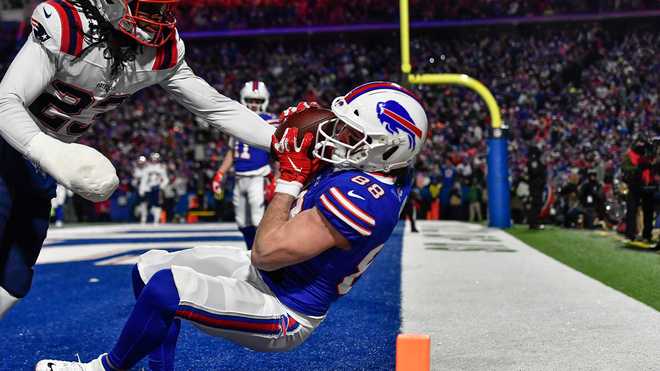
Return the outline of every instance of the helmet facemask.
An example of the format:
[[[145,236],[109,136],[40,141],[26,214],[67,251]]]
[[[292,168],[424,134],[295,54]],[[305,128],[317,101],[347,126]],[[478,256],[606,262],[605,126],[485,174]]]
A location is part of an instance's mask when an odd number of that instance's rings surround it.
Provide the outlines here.
[[[128,3],[124,3],[126,8],[124,14],[118,22],[117,27],[120,31],[129,36],[141,44],[150,47],[159,47],[163,45],[175,35],[175,28],[176,22],[174,9],[178,0],[133,0]]]
[[[317,131],[317,140],[314,152],[315,156],[338,167],[349,168],[347,167],[357,168],[367,171],[388,171],[409,165],[412,161],[390,163],[386,161],[399,150],[401,146],[408,146],[408,140],[404,134],[389,134],[382,126],[375,127],[368,124],[361,118],[357,109],[353,111],[357,106],[349,106],[342,96],[333,101],[332,110],[338,118],[329,120],[320,124]]]
[[[266,100],[262,98],[253,98],[247,97],[243,99],[244,103],[243,104],[248,108],[254,112],[265,112]]]

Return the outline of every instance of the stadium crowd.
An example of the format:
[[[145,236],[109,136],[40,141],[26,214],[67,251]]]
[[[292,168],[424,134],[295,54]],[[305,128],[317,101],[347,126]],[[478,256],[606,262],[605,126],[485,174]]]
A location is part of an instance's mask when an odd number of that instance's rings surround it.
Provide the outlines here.
[[[268,28],[286,26],[330,25],[364,23],[392,23],[398,21],[399,12],[395,2],[391,2],[385,7],[382,0],[364,0],[360,1],[342,0],[296,0],[292,1],[276,0],[182,0],[183,5],[180,9],[180,28],[186,30]],[[412,0],[410,6],[412,19],[420,21],[456,19],[469,19],[530,16],[542,16],[564,14],[610,12],[655,9],[660,8],[660,3],[652,0],[607,0],[585,1],[551,0],[536,1],[508,0],[500,1],[484,0],[434,1]]]
[[[413,46],[414,70],[424,72],[466,73],[481,81],[491,89],[501,106],[504,122],[509,125],[513,217],[518,222],[524,221],[529,194],[526,167],[530,145],[539,148],[548,170],[548,182],[555,194],[554,219],[569,226],[584,224],[583,219],[570,217],[580,202],[580,194],[566,190],[580,189],[592,171],[599,185],[599,200],[615,205],[623,158],[634,135],[650,137],[659,133],[658,94],[660,63],[657,56],[660,37],[656,24],[640,22],[634,25],[625,23],[597,23],[567,26],[527,26],[498,31],[470,29],[428,32],[416,35]],[[271,111],[278,112],[299,100],[318,101],[325,106],[357,84],[372,80],[399,80],[399,49],[395,42],[382,44],[383,34],[361,34],[341,37],[267,38],[259,40],[231,40],[187,43],[187,59],[193,69],[223,93],[235,98],[243,82],[257,78],[265,81],[271,90]],[[218,207],[210,192],[209,181],[227,149],[227,138],[193,117],[158,89],[148,89],[99,120],[82,141],[106,153],[117,167],[122,184],[113,202],[130,209],[132,191],[131,176],[137,156],[158,152],[167,164],[173,185],[166,191],[174,214],[183,215],[188,208],[210,209]],[[480,220],[487,212],[485,141],[489,130],[487,110],[478,96],[466,90],[451,87],[423,86],[415,89],[426,104],[432,128],[428,144],[419,159],[416,197],[419,217]],[[98,218],[98,207],[88,209],[86,220]],[[132,218],[130,211],[112,219]],[[198,195],[196,205],[189,202],[191,195]],[[221,209],[231,209],[223,199]],[[222,217],[228,219],[232,216],[225,212]]]

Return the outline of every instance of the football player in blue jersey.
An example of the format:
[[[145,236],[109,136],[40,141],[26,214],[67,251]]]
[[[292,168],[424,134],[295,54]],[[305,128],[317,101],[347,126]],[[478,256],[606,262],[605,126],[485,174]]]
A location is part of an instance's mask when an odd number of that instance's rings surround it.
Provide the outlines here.
[[[412,93],[393,83],[375,82],[363,85],[334,100],[332,110],[335,116],[319,124],[315,137],[310,131],[299,137],[297,127],[286,128],[281,138],[273,138],[273,151],[280,162],[281,175],[277,182],[276,192],[258,228],[252,251],[229,247],[202,247],[176,252],[153,250],[141,256],[133,271],[134,290],[137,302],[113,349],[88,363],[44,360],[37,364],[37,371],[77,370],[82,371],[128,369],[148,355],[151,370],[173,370],[174,356],[181,319],[189,320],[204,332],[227,339],[254,350],[272,352],[290,350],[305,341],[324,319],[332,303],[348,292],[369,266],[393,231],[412,184],[411,166],[427,135],[427,119],[421,104]]]
[[[233,201],[236,224],[243,235],[248,249],[252,247],[257,227],[263,217],[265,208],[265,199],[264,188],[271,172],[270,157],[267,151],[257,148],[235,138],[230,138],[229,147],[234,149],[227,152],[220,167],[213,178],[212,185],[213,193],[222,194],[222,183],[224,176],[233,165],[235,170],[236,180],[233,195]],[[264,82],[255,80],[245,83],[240,92],[240,101],[267,122],[273,124],[279,122],[275,116],[267,112],[270,94]]]

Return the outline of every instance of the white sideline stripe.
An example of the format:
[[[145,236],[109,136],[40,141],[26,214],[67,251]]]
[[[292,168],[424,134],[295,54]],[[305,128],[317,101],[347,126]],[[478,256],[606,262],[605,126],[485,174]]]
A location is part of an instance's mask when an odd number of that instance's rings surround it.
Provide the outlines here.
[[[165,232],[161,233],[137,234],[131,233],[98,233],[90,234],[70,233],[66,235],[62,234],[55,236],[49,235],[46,244],[55,243],[62,241],[73,241],[74,244],[76,240],[103,239],[114,239],[118,238],[131,239],[143,239],[145,240],[153,238],[191,238],[204,236],[205,237],[242,237],[242,234],[238,231],[229,231],[227,232],[214,232],[201,234],[197,233],[169,233]]]
[[[188,230],[192,232],[202,230],[214,229],[217,228],[219,232],[230,232],[239,231],[235,223],[200,223],[198,224],[163,224],[156,226],[151,225],[131,224],[92,225],[90,226],[76,226],[70,227],[66,225],[62,228],[56,228],[51,226],[48,231],[48,238],[54,237],[76,235],[76,236],[89,235],[93,235],[101,233],[121,233],[129,231],[156,231],[166,233],[172,230]]]
[[[368,236],[371,235],[371,232],[357,225],[345,216],[330,203],[325,195],[321,195],[320,198],[325,207],[329,210],[344,222],[358,232],[364,236]]]
[[[660,342],[660,316],[657,311],[541,253],[502,231],[468,223],[419,221],[418,229],[433,233],[433,240],[439,235],[463,237],[450,242],[456,247],[482,241],[486,234],[514,252],[503,253],[482,251],[450,251],[427,249],[423,244],[431,238],[421,233],[408,233],[409,224],[404,235],[402,261],[402,333],[425,333],[431,336],[431,370],[660,370],[657,346]]]
[[[330,189],[331,194],[347,209],[352,213],[364,221],[373,226],[376,224],[374,219],[352,203],[352,202],[344,197],[343,194],[334,187]]]
[[[98,266],[108,266],[113,265],[111,266],[122,265],[136,265],[139,260],[139,255],[134,255],[124,255],[96,262],[95,265]]]
[[[85,245],[62,247],[47,247],[43,248],[37,261],[37,264],[46,264],[70,262],[89,261],[102,259],[132,251],[159,249],[182,249],[205,246],[210,246],[221,247],[228,246],[246,248],[245,243],[241,241],[224,242],[220,245],[207,242],[167,243],[150,243],[128,244],[111,244]]]

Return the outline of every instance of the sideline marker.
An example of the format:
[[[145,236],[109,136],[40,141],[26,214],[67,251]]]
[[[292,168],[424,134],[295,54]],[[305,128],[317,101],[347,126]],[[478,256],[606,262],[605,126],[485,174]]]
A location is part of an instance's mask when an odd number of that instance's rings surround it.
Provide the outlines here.
[[[396,371],[430,371],[430,336],[419,334],[401,334],[397,336],[396,349]]]

